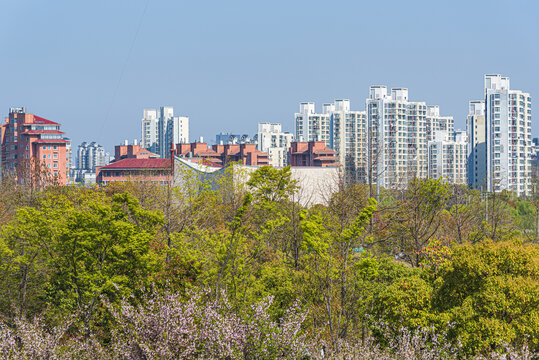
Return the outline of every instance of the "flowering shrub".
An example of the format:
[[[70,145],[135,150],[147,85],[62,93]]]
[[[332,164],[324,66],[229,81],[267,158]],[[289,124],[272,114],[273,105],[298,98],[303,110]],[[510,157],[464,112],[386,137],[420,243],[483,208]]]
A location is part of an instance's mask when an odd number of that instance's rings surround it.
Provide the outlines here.
[[[194,293],[186,300],[171,291],[161,294],[149,293],[143,300],[143,305],[133,306],[124,300],[118,308],[104,301],[112,314],[115,324],[110,338],[102,344],[91,332],[72,330],[74,321],[67,320],[49,329],[39,317],[31,321],[17,319],[11,327],[2,324],[0,330],[0,359],[127,359],[131,360],[174,359],[359,359],[416,360],[453,359],[462,355],[460,344],[450,344],[443,335],[435,333],[433,329],[420,329],[413,331],[404,328],[390,339],[383,349],[372,337],[348,342],[339,339],[334,345],[314,335],[301,330],[307,314],[296,304],[289,308],[279,321],[274,321],[268,312],[274,298],[269,297],[245,310],[235,311],[224,296],[219,300],[207,299],[206,293]],[[532,354],[525,345],[518,349],[502,347],[499,352],[485,355],[475,359],[524,360],[537,358],[537,354]],[[380,326],[380,332],[388,331],[388,327]]]

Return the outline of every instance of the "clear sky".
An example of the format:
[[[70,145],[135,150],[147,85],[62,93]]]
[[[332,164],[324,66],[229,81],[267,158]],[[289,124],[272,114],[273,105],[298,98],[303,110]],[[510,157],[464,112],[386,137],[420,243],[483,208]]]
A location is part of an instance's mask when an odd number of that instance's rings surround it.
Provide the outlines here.
[[[61,123],[75,147],[82,141],[98,141],[110,150],[124,139],[139,138],[142,109],[167,105],[174,106],[176,115],[189,115],[192,140],[202,136],[211,143],[219,131],[255,133],[258,122],[281,122],[286,130],[293,131],[293,116],[302,101],[315,101],[319,111],[322,103],[338,98],[350,98],[354,110],[364,110],[369,85],[376,84],[409,88],[410,100],[440,105],[441,114],[455,116],[456,127],[464,128],[469,100],[482,98],[484,73],[500,73],[511,78],[511,87],[530,92],[536,107],[539,102],[539,1],[482,1],[478,0],[458,1],[314,1],[262,1],[98,0],[86,1],[0,0],[0,114],[7,117],[9,107],[26,106],[28,111]],[[534,110],[534,136],[538,132]]]

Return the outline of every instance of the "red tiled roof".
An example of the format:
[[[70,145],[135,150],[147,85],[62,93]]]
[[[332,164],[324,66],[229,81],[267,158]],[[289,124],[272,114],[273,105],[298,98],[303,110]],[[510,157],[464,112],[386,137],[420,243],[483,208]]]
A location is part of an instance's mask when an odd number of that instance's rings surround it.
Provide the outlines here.
[[[45,124],[49,124],[60,125],[60,124],[49,120],[38,116],[34,115],[34,121],[37,123]]]
[[[123,159],[110,164],[103,167],[100,169],[131,169],[135,168],[139,169],[144,168],[171,168],[171,159],[159,159],[151,158],[149,159]]]

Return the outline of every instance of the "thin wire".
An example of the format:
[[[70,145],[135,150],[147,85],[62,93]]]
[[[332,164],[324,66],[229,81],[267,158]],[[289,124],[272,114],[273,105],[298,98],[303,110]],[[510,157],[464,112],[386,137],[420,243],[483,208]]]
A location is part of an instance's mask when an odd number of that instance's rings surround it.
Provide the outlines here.
[[[136,29],[136,31],[132,41],[125,61],[121,70],[119,78],[115,89],[112,96],[111,102],[107,111],[105,117],[102,122],[100,127],[99,134],[103,131],[104,126],[108,121],[113,106],[126,68],[131,56],[132,51],[139,33],[145,15],[147,10],[148,6],[150,0],[147,0]]]

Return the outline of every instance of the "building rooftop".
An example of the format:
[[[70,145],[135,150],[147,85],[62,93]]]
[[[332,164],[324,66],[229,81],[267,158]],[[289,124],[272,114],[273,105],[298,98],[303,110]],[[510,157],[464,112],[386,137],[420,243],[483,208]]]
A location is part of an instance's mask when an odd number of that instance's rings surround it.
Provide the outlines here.
[[[171,168],[171,159],[160,159],[150,158],[148,159],[122,159],[110,164],[103,167],[100,169],[133,169],[138,168],[136,169],[149,168]]]
[[[59,123],[51,121],[47,119],[34,115],[34,122],[38,124],[44,124],[61,125]]]

